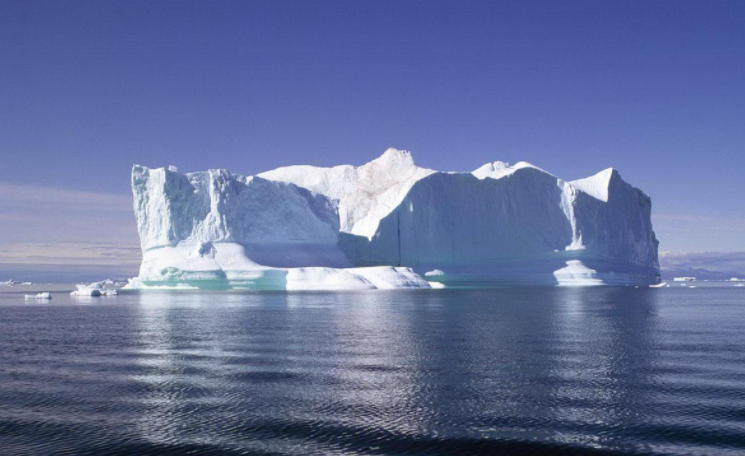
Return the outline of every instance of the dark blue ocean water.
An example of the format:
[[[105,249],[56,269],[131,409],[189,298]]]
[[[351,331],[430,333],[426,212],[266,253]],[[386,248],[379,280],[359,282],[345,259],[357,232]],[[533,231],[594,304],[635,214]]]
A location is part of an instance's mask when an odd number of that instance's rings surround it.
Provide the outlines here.
[[[715,287],[651,289],[619,288],[538,288],[336,293],[152,293],[83,300],[56,293],[50,303],[25,302],[15,287],[0,291],[0,449],[2,454],[404,454],[745,454],[745,288]]]

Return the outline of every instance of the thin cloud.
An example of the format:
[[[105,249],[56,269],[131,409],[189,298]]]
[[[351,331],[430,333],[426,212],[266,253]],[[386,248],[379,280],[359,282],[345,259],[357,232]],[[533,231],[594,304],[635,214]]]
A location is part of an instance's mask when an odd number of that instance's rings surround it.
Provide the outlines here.
[[[726,271],[745,272],[745,252],[738,251],[736,252],[668,252],[660,252],[660,264],[662,269],[671,269],[700,268],[715,271]]]
[[[3,235],[0,239],[0,246],[9,244],[76,243],[94,243],[99,244],[109,242],[128,245],[137,243],[136,226],[132,206],[132,197],[125,194],[113,194],[45,187],[30,185],[0,184],[0,231]]]
[[[0,264],[45,264],[50,265],[54,264],[63,265],[71,264],[80,265],[135,265],[139,264],[141,257],[140,247],[136,245],[121,245],[102,243],[19,243],[21,244],[0,245]]]
[[[101,211],[132,211],[132,199],[130,195],[93,192],[19,184],[6,184],[0,183],[0,206],[30,208],[55,207],[78,208],[95,208]]]

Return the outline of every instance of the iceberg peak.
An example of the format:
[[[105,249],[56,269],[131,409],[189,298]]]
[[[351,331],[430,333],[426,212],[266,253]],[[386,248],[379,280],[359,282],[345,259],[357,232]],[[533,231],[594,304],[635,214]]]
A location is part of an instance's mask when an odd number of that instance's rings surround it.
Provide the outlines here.
[[[614,181],[624,182],[619,173],[616,169],[610,167],[595,174],[595,175],[582,179],[575,180],[570,182],[572,186],[603,202],[608,202],[609,200],[610,189]]]
[[[514,171],[507,162],[499,161],[495,161],[493,162],[487,163],[473,171],[472,174],[478,178],[483,179],[488,177],[498,179],[505,176],[513,173]]]
[[[408,166],[416,166],[412,155],[410,151],[402,150],[391,147],[388,147],[381,156],[371,161],[370,163],[390,164]]]
[[[498,179],[514,174],[518,170],[527,168],[534,169],[547,174],[547,172],[525,161],[520,161],[513,165],[502,161],[494,161],[486,164],[473,171],[472,174],[479,179],[483,179],[487,178]]]

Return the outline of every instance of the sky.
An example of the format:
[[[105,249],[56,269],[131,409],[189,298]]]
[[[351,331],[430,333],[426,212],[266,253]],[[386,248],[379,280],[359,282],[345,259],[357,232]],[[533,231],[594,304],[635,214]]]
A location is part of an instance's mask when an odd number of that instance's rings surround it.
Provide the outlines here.
[[[706,264],[710,269],[745,270],[745,1],[590,1],[586,2],[294,1],[0,1],[0,278],[42,277],[50,281],[107,275],[136,275],[140,246],[131,209],[130,173],[133,162],[153,167],[176,165],[184,172],[223,167],[247,175],[291,164],[364,164],[390,147],[411,150],[418,165],[441,170],[470,171],[489,161],[528,161],[569,181],[613,166],[626,180],[650,194],[663,265]]]

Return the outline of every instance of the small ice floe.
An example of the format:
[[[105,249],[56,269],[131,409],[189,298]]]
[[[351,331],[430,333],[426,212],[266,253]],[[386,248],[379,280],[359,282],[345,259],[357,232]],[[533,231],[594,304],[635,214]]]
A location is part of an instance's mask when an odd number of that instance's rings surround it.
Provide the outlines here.
[[[76,284],[77,290],[72,291],[70,294],[71,296],[80,297],[97,297],[102,295],[101,290],[98,288],[91,287],[87,285],[83,284]]]
[[[443,283],[436,281],[438,277],[444,276],[446,274],[441,270],[435,269],[424,273],[425,278],[433,278],[435,281],[427,281],[431,288],[436,289],[442,289],[446,287]]]
[[[26,294],[25,297],[26,300],[51,300],[51,294],[48,292],[40,292],[42,293],[34,294]]]
[[[71,296],[82,297],[116,296],[118,294],[117,290],[113,289],[106,289],[104,286],[104,282],[94,282],[89,284],[76,284],[77,290],[70,293]]]
[[[692,285],[687,287],[690,289],[697,288],[699,288],[695,285]]]
[[[658,284],[655,284],[649,285],[649,288],[662,288],[667,286],[666,282],[662,282]]]

